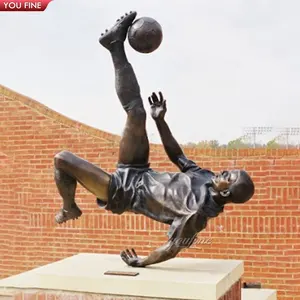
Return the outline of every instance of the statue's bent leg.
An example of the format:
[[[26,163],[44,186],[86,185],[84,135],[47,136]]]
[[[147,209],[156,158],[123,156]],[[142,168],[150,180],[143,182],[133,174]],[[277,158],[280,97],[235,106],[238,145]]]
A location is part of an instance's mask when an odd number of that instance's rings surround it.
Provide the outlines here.
[[[55,175],[55,181],[59,192],[63,200],[63,208],[58,213],[55,218],[57,223],[63,223],[70,219],[75,219],[81,216],[82,213],[75,201],[75,194],[77,185],[77,181],[79,183],[97,197],[101,198],[103,201],[107,201],[108,197],[108,189],[111,176],[100,168],[77,156],[67,151],[63,151],[55,155],[54,159]]]
[[[99,41],[102,46],[109,50],[113,62],[115,73],[115,86],[118,97],[124,109],[127,113],[127,120],[122,139],[120,143],[119,156],[119,164],[134,165],[147,165],[149,157],[149,143],[146,128],[146,114],[140,92],[140,88],[136,76],[132,67],[127,58],[124,48],[124,43],[129,26],[131,25],[136,16],[136,12],[131,12],[120,18],[113,27],[100,37]]]

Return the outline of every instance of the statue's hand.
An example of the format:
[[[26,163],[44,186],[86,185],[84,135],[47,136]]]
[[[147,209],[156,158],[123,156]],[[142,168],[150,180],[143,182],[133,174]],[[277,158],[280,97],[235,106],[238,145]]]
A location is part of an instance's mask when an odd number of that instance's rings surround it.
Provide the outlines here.
[[[231,193],[229,191],[229,188],[231,184],[230,180],[230,176],[224,176],[223,173],[226,174],[229,172],[224,173],[223,171],[222,174],[217,175],[212,178],[213,187],[216,191],[221,193],[222,196],[226,195],[230,195],[227,193]]]
[[[165,115],[167,110],[166,105],[166,101],[164,98],[162,93],[160,91],[159,94],[159,100],[155,93],[151,93],[153,94],[148,98],[151,108],[151,115],[154,120],[163,119]]]
[[[130,250],[126,249],[127,250],[122,251],[120,255],[121,255],[122,260],[129,266],[134,267],[145,267],[142,264],[142,259],[138,257],[134,249]]]

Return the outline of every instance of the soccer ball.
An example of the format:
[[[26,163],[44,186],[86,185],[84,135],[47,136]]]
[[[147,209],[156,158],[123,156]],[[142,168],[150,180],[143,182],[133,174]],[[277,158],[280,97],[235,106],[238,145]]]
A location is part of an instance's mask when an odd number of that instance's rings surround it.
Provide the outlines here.
[[[141,17],[134,22],[131,26],[128,31],[128,40],[131,47],[135,50],[141,53],[150,53],[154,51],[159,47],[161,43],[163,38],[162,27],[157,21],[152,18],[148,17]]]

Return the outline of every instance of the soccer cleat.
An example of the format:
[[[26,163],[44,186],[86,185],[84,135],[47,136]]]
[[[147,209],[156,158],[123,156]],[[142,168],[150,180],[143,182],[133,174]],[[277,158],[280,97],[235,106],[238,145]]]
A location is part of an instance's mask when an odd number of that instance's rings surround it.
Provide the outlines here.
[[[121,16],[121,18],[117,20],[115,24],[112,28],[108,30],[106,29],[105,33],[102,33],[100,39],[99,37],[99,42],[101,45],[109,50],[111,49],[111,45],[116,42],[118,41],[123,42],[125,41],[128,30],[128,29],[132,24],[137,14],[136,12],[130,12],[129,14],[125,14],[125,16]]]

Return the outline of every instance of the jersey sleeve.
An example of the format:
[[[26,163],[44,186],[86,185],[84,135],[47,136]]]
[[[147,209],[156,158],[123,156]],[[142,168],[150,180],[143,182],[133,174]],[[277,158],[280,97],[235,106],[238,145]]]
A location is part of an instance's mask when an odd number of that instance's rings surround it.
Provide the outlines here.
[[[193,161],[188,159],[185,155],[181,155],[178,159],[178,166],[180,170],[180,171],[184,173],[189,171],[194,172],[201,170],[201,168]]]

